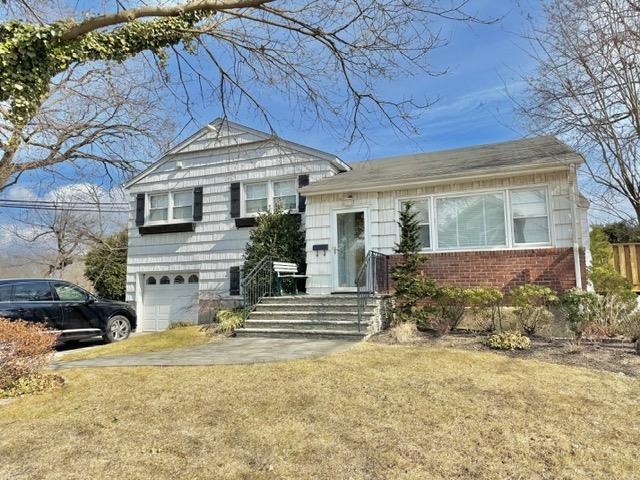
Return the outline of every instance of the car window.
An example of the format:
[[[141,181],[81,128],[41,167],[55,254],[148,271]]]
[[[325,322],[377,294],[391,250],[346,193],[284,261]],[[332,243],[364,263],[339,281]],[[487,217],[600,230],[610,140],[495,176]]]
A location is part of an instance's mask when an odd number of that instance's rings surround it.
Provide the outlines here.
[[[0,286],[0,302],[4,302],[12,300],[11,299],[11,293],[12,285],[4,285]]]
[[[31,282],[16,283],[14,287],[14,301],[52,301],[53,297],[49,283],[45,281],[37,281]]]
[[[88,298],[86,292],[79,288],[71,285],[65,284],[54,284],[54,288],[60,301],[84,301]]]

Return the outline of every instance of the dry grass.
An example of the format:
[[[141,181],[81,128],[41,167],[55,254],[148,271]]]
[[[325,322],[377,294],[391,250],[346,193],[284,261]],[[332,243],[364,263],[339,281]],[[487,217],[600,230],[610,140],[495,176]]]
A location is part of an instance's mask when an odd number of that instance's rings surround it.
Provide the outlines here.
[[[67,383],[61,390],[22,399],[0,409],[0,478],[129,479],[211,478],[220,479],[470,479],[611,479],[638,478],[640,386],[637,380],[614,374],[512,358],[494,354],[451,349],[363,344],[353,350],[322,359],[258,365],[172,368],[86,369],[65,372]]]
[[[176,328],[156,333],[151,333],[132,337],[124,341],[66,353],[61,357],[64,361],[81,360],[107,356],[128,355],[126,354],[153,352],[180,348],[204,344],[211,340],[211,336],[202,331],[201,327],[194,326]]]

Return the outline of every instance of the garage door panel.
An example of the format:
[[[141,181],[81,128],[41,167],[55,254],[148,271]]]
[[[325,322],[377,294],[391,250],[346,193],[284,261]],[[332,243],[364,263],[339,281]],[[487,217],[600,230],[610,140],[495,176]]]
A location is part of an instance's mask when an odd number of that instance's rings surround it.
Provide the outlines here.
[[[165,330],[172,322],[186,322],[197,323],[198,313],[198,283],[182,283],[174,284],[175,278],[179,276],[178,282],[194,274],[154,274],[155,284],[149,284],[145,281],[143,297],[143,331],[154,331]],[[157,280],[166,276],[171,277],[171,283],[159,284]]]

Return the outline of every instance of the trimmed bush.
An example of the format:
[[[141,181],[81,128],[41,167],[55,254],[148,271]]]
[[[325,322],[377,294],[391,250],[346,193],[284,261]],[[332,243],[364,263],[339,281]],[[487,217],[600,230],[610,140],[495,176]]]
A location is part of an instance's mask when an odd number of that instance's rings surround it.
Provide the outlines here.
[[[473,319],[474,325],[474,329],[480,331],[502,331],[502,303],[504,296],[502,292],[498,288],[492,287],[472,287],[466,289],[467,300]]]
[[[576,287],[566,291],[559,297],[559,309],[562,316],[578,340],[581,338],[584,332],[593,321],[597,311],[598,295],[592,292],[588,292]]]
[[[529,349],[531,344],[529,338],[518,332],[503,332],[494,334],[487,338],[485,342],[486,345],[493,349],[506,350],[514,351],[515,350],[522,350]]]
[[[536,334],[541,327],[549,323],[552,315],[549,309],[550,305],[557,301],[557,296],[550,288],[542,286],[530,284],[526,284],[515,288],[510,293],[511,299],[515,308],[513,312],[516,319],[525,334],[531,336]]]
[[[47,328],[44,325],[22,321],[10,321],[0,317],[0,390],[10,389],[23,379],[31,377],[42,371],[48,363],[57,341],[58,335]]]
[[[433,298],[436,310],[435,314],[431,321],[431,326],[437,333],[442,335],[458,327],[463,318],[468,301],[468,297],[466,289],[457,287],[441,287],[436,292]]]

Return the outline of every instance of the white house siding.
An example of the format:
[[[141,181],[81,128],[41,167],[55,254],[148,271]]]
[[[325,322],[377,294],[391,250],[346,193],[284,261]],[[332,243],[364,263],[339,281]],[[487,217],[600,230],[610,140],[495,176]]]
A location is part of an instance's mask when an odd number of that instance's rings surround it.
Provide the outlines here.
[[[241,265],[243,252],[249,236],[249,228],[236,228],[234,219],[230,215],[230,183],[309,174],[310,182],[337,173],[337,167],[326,157],[261,139],[241,131],[229,132],[233,139],[211,133],[200,137],[177,153],[170,155],[151,172],[128,187],[130,206],[127,281],[127,301],[135,302],[141,311],[143,274],[170,272],[197,272],[199,276],[199,299],[207,298],[214,294],[226,297],[229,293],[229,267]],[[203,219],[196,223],[195,232],[152,234],[141,236],[135,223],[136,195],[198,187],[203,187]],[[182,161],[182,169],[176,169],[176,161]],[[198,146],[207,150],[196,150]]]
[[[391,254],[399,233],[397,223],[398,199],[415,196],[520,187],[531,185],[546,185],[549,191],[550,203],[552,246],[559,247],[569,247],[573,245],[572,234],[571,197],[568,170],[550,173],[522,175],[460,183],[452,182],[402,190],[371,192],[358,192],[307,196],[306,224],[307,252],[307,273],[310,277],[307,282],[308,292],[312,294],[324,294],[333,291],[334,248],[332,230],[332,214],[333,210],[364,208],[368,210],[369,223],[366,225],[368,241],[367,249],[377,250],[382,253]],[[580,245],[584,247],[588,246],[588,228],[586,224],[586,206],[581,211]],[[315,244],[329,244],[329,249],[326,255],[311,250]],[[351,195],[353,199],[347,199],[347,195]]]

